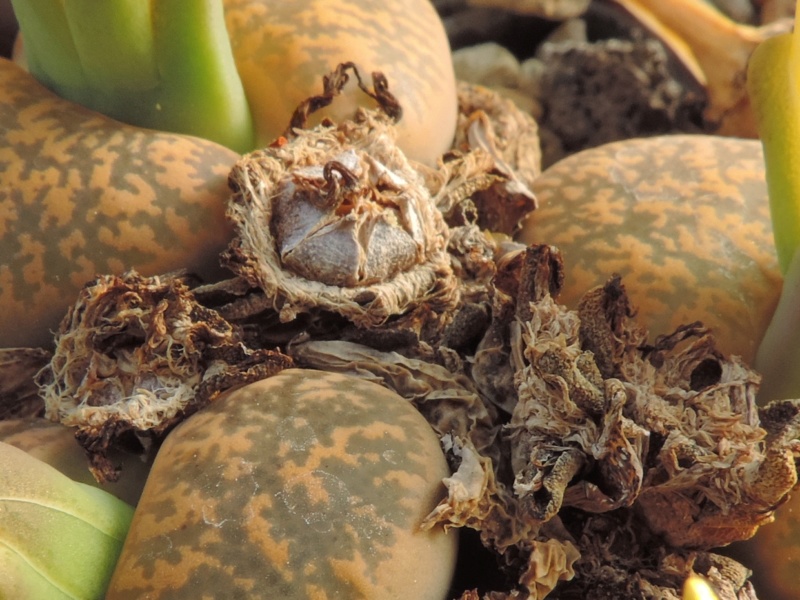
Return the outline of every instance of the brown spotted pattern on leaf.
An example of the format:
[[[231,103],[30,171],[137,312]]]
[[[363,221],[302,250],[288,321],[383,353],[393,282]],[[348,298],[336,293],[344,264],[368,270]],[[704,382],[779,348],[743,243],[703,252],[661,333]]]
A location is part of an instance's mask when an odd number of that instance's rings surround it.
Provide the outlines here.
[[[432,165],[451,143],[456,121],[456,102],[455,81],[446,34],[429,0],[362,0],[355,2],[316,0],[289,2],[270,0],[224,0],[227,29],[234,33],[232,48],[260,135],[259,144],[263,146],[271,143],[287,125],[295,108],[306,99],[310,90],[321,90],[319,78],[340,63],[354,61],[365,76],[377,70],[383,72],[404,111],[398,127],[398,143],[409,156]],[[374,108],[375,102],[355,89],[347,89],[344,101],[335,102],[323,115],[338,122],[352,118],[356,106]],[[284,74],[278,81],[274,73]]]
[[[168,436],[154,464],[108,593],[109,600],[135,598],[263,597],[268,598],[408,598],[436,600],[445,595],[455,561],[456,533],[418,530],[421,520],[443,495],[441,479],[447,475],[447,466],[431,427],[404,399],[376,384],[337,374],[291,369],[227,394],[180,425]]]
[[[224,204],[227,196],[226,175],[239,155],[208,141],[127,126],[53,95],[16,65],[5,59],[0,62],[0,77],[6,109],[0,112],[0,275],[0,346],[51,346],[52,332],[83,285],[100,273],[118,274],[134,267],[147,276],[187,267],[209,278],[220,275],[217,254],[230,239],[230,230],[224,221]]]
[[[544,243],[559,246],[569,272],[559,300],[572,309],[587,290],[602,284],[615,273],[621,275],[641,323],[655,335],[671,331],[681,324],[701,321],[714,332],[721,351],[736,354],[751,362],[780,295],[781,283],[773,240],[760,142],[705,136],[677,135],[613,143],[569,157],[546,170],[532,186],[541,206],[528,219],[519,238],[524,243]]]

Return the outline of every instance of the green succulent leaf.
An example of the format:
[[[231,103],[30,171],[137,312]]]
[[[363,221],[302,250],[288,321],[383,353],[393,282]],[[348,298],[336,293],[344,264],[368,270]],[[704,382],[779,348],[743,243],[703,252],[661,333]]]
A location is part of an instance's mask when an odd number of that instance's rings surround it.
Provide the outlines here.
[[[800,397],[800,320],[800,214],[800,32],[796,27],[793,32],[768,39],[757,47],[750,59],[747,85],[749,94],[756,116],[763,147],[770,206],[776,249],[780,266],[784,274],[784,283],[778,305],[757,352],[754,366],[762,375],[762,384],[758,397],[760,404],[771,400]],[[796,9],[800,12],[800,0]]]
[[[796,30],[792,33],[779,35],[769,39],[758,46],[751,57],[748,70],[748,90],[757,119],[760,135],[764,149],[765,163],[776,248],[781,269],[785,274],[800,243],[800,171],[797,167],[800,163],[800,34]]]
[[[73,481],[52,467],[11,445],[0,442],[0,599],[52,600],[61,598],[80,599],[103,598],[133,515],[133,508],[104,491]]]
[[[222,0],[161,0],[157,3],[132,0],[11,0],[20,27],[29,70],[42,83],[61,96],[129,124],[165,131],[194,135],[214,141],[239,152],[253,149],[255,135],[251,113],[235,63],[224,19]]]

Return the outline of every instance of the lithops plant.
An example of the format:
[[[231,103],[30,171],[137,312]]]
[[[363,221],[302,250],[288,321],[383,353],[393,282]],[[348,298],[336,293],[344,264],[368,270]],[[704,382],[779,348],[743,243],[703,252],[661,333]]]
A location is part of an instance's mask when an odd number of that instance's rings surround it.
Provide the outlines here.
[[[114,466],[119,466],[125,475],[117,481],[102,484],[95,479],[88,467],[85,452],[75,440],[75,429],[41,418],[20,418],[14,419],[0,420],[0,441],[20,449],[37,459],[53,467],[74,481],[102,489],[133,506],[137,503],[149,471],[151,461],[143,460],[139,455],[115,449],[108,458]]]
[[[319,89],[319,77],[343,62],[354,61],[363,73],[382,72],[390,83],[392,91],[403,107],[403,118],[398,124],[397,144],[409,158],[432,165],[450,146],[455,129],[457,110],[455,77],[445,30],[430,0],[355,0],[284,2],[277,0],[224,0],[225,18],[238,71],[242,79],[256,126],[258,147],[269,143],[282,132],[288,118],[297,105]],[[374,102],[354,89],[347,89],[343,102],[338,102],[319,115],[342,121],[353,117],[356,107],[375,107]]]
[[[562,251],[567,269],[560,301],[573,308],[586,290],[603,283],[614,273],[621,275],[641,323],[654,335],[671,333],[677,326],[700,320],[713,330],[720,351],[736,354],[751,362],[774,312],[781,290],[782,277],[775,254],[761,144],[753,141],[706,136],[680,135],[621,141],[573,155],[547,169],[532,185],[541,207],[529,216],[518,239],[523,242],[553,244]]]
[[[103,491],[72,480],[49,465],[12,445],[0,442],[0,584],[0,597],[32,600],[91,599],[103,598],[133,514],[133,509],[122,501]]]
[[[106,597],[110,600],[218,597],[404,599],[437,600],[446,598],[455,562],[457,536],[440,528],[421,532],[420,525],[445,492],[441,481],[449,472],[439,442],[427,422],[410,403],[384,387],[352,377],[292,368],[226,394],[176,428],[161,447],[142,496]]]
[[[268,144],[283,132],[296,106],[318,90],[320,77],[342,62],[356,61],[363,72],[384,71],[404,107],[405,115],[399,127],[399,144],[413,158],[432,164],[451,145],[456,116],[456,89],[447,36],[430,0],[354,0],[281,2],[274,0],[165,0],[155,4],[126,0],[105,1],[100,10],[94,3],[81,0],[67,4],[50,0],[14,1],[31,71],[59,94],[121,120],[137,125],[207,137],[243,153]],[[375,106],[358,92],[346,91],[346,100],[330,108],[326,116],[339,120],[352,117],[357,106]]]
[[[225,177],[240,155],[208,140],[148,130],[123,124],[54,95],[16,65],[5,59],[0,60],[0,84],[4,110],[0,111],[0,264],[0,346],[51,346],[53,331],[82,286],[99,273],[121,273],[134,266],[149,276],[185,267],[210,280],[221,274],[217,256],[231,238],[224,219],[225,202],[229,193]]]

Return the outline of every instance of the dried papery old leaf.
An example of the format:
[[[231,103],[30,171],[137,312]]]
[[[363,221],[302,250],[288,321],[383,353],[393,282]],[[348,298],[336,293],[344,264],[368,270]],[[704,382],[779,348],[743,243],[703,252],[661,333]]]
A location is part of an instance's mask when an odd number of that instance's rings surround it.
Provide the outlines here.
[[[517,387],[515,381],[515,371],[521,364],[522,356],[512,356],[512,352],[520,349],[519,337],[521,333],[517,318],[526,319],[530,317],[529,303],[545,298],[556,297],[561,287],[564,275],[558,249],[543,247],[531,251],[521,244],[509,244],[497,255],[497,271],[491,287],[492,320],[472,359],[471,375],[477,387],[488,400],[510,415],[517,403]]]
[[[483,456],[498,457],[499,449],[495,446],[499,427],[494,411],[483,403],[469,378],[462,374],[452,372],[440,365],[424,360],[408,357],[396,352],[382,352],[361,344],[337,340],[333,341],[310,341],[293,344],[286,350],[297,364],[303,367],[354,375],[380,384],[393,390],[414,404],[440,436],[449,435],[462,439],[469,439]]]
[[[753,400],[759,377],[737,359],[725,357],[714,348],[713,339],[701,324],[689,324],[647,345],[647,332],[635,324],[635,312],[618,277],[587,293],[576,312],[556,303],[564,271],[556,248],[540,246],[507,253],[499,262],[491,290],[492,320],[472,364],[472,379],[488,402],[512,413],[504,434],[511,472],[495,471],[495,483],[504,507],[516,520],[504,541],[522,555],[531,549],[531,541],[556,540],[562,549],[573,543],[581,557],[574,562],[575,578],[557,588],[565,593],[601,598],[680,597],[680,585],[692,569],[716,580],[724,598],[749,598],[753,589],[720,557],[701,551],[751,536],[785,498],[797,481],[799,401],[763,410],[763,424]],[[503,403],[496,388],[481,383],[509,369],[514,373],[512,400]],[[500,351],[507,366],[481,358],[480,351]],[[557,520],[568,533],[551,533],[547,527]],[[525,528],[519,523],[527,523],[528,539],[514,538],[513,533]],[[527,569],[517,561],[521,587]]]
[[[255,322],[268,321],[270,331],[287,330],[274,324],[271,314],[277,314],[285,325],[302,319],[332,324],[329,334],[382,348],[436,341],[441,335],[458,344],[471,343],[451,320],[468,307],[479,307],[487,298],[486,289],[495,269],[495,256],[503,242],[483,229],[487,227],[509,234],[536,203],[527,185],[540,170],[536,123],[492,91],[463,84],[459,94],[460,114],[457,146],[433,168],[407,161],[394,144],[393,119],[373,111],[361,111],[354,120],[335,126],[327,122],[309,131],[293,128],[291,138],[247,157],[232,171],[231,183],[235,193],[229,212],[239,232],[226,255],[227,264],[239,277],[203,288],[202,294],[213,298],[215,309],[242,327],[257,347],[266,329]],[[325,94],[310,99],[298,112],[297,126],[317,104],[330,102],[347,80],[347,64],[325,79]],[[356,325],[346,331],[332,312]],[[374,92],[384,96],[385,81]]]
[[[229,179],[235,192],[228,211],[238,233],[225,255],[226,264],[249,283],[262,289],[286,322],[316,307],[337,313],[364,327],[378,326],[392,316],[425,302],[446,311],[458,301],[457,285],[446,250],[448,230],[420,176],[393,142],[394,129],[388,119],[374,112],[360,111],[355,121],[347,121],[338,126],[320,126],[310,131],[299,131],[293,140],[250,154],[235,165]]]
[[[551,302],[536,303],[533,318],[523,325],[525,367],[518,374],[519,400],[510,425],[517,492],[530,498],[530,509],[541,519],[557,512],[562,504],[594,513],[635,504],[651,528],[677,547],[712,548],[751,536],[797,481],[791,447],[766,443],[754,400],[759,377],[734,357],[728,360],[714,349],[712,337],[701,326],[689,326],[659,339],[654,347],[644,347],[645,332],[636,326],[620,280],[614,277],[605,287],[590,291],[579,306],[580,325],[555,329],[550,322],[565,322],[565,310]]]
[[[452,151],[441,160],[437,171],[420,166],[441,212],[447,216],[463,201],[470,199],[477,211],[477,222],[482,229],[510,235],[516,231],[522,218],[536,208],[536,199],[529,186],[541,171],[541,154],[537,124],[533,118],[519,109],[513,102],[486,87],[460,82],[458,86],[459,115]]]
[[[34,348],[0,348],[0,420],[41,415],[44,409],[44,405],[38,394],[38,389],[34,382],[34,376],[50,359],[50,353],[44,349]]]
[[[115,480],[118,474],[106,458],[107,450],[122,436],[133,431],[146,446],[229,387],[269,376],[291,365],[291,360],[280,352],[265,351],[251,352],[242,346],[235,329],[215,312],[198,304],[187,284],[176,276],[143,277],[132,271],[122,276],[102,276],[86,286],[62,322],[56,337],[56,349],[49,364],[36,377],[45,403],[47,417],[77,429],[76,437],[90,456],[93,472],[98,480]]]
[[[598,514],[570,514],[571,528],[578,532],[581,557],[575,564],[576,577],[560,586],[558,590],[563,598],[590,598],[594,600],[643,599],[655,598],[681,600],[683,583],[690,574],[700,574],[712,584],[720,600],[757,600],[752,584],[748,581],[749,571],[743,566],[727,557],[709,552],[672,549],[663,544],[663,540],[649,532],[629,510]]]

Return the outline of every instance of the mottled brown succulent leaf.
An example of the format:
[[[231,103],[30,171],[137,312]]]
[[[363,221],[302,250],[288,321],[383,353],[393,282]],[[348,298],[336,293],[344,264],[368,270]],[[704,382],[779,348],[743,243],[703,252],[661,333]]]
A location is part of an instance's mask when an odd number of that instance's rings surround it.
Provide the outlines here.
[[[573,309],[588,290],[606,283],[613,273],[620,273],[640,324],[656,337],[698,320],[714,332],[719,350],[752,361],[765,329],[773,315],[781,286],[767,199],[762,149],[759,141],[697,135],[671,135],[622,140],[572,156],[545,170],[532,186],[542,205],[526,219],[518,242],[551,244],[560,248],[569,272],[558,300]],[[699,232],[696,236],[683,236],[688,229]]]
[[[153,466],[107,597],[112,598],[317,598],[410,598],[430,600],[444,599],[455,561],[457,532],[419,531],[419,523],[444,495],[441,480],[450,473],[436,436],[417,410],[388,389],[350,376],[289,368],[276,376],[233,390],[180,424],[166,439]]]
[[[470,439],[481,453],[490,456],[497,455],[496,440],[498,430],[493,409],[485,404],[468,377],[460,373],[452,373],[443,366],[420,359],[410,358],[396,352],[382,352],[366,346],[350,342],[338,340],[334,341],[312,341],[293,344],[287,351],[297,364],[303,367],[358,376],[385,386],[412,402],[425,417],[439,435],[451,434],[463,439]]]
[[[423,526],[468,527],[478,530],[483,544],[500,552],[535,535],[539,524],[530,520],[516,518],[517,509],[508,488],[497,484],[497,468],[503,459],[497,414],[493,406],[483,401],[468,377],[427,361],[407,357],[395,352],[380,352],[364,346],[342,341],[312,341],[291,346],[289,352],[298,365],[360,377],[388,387],[413,403],[440,436],[453,473],[445,482],[448,494],[423,522]]]

